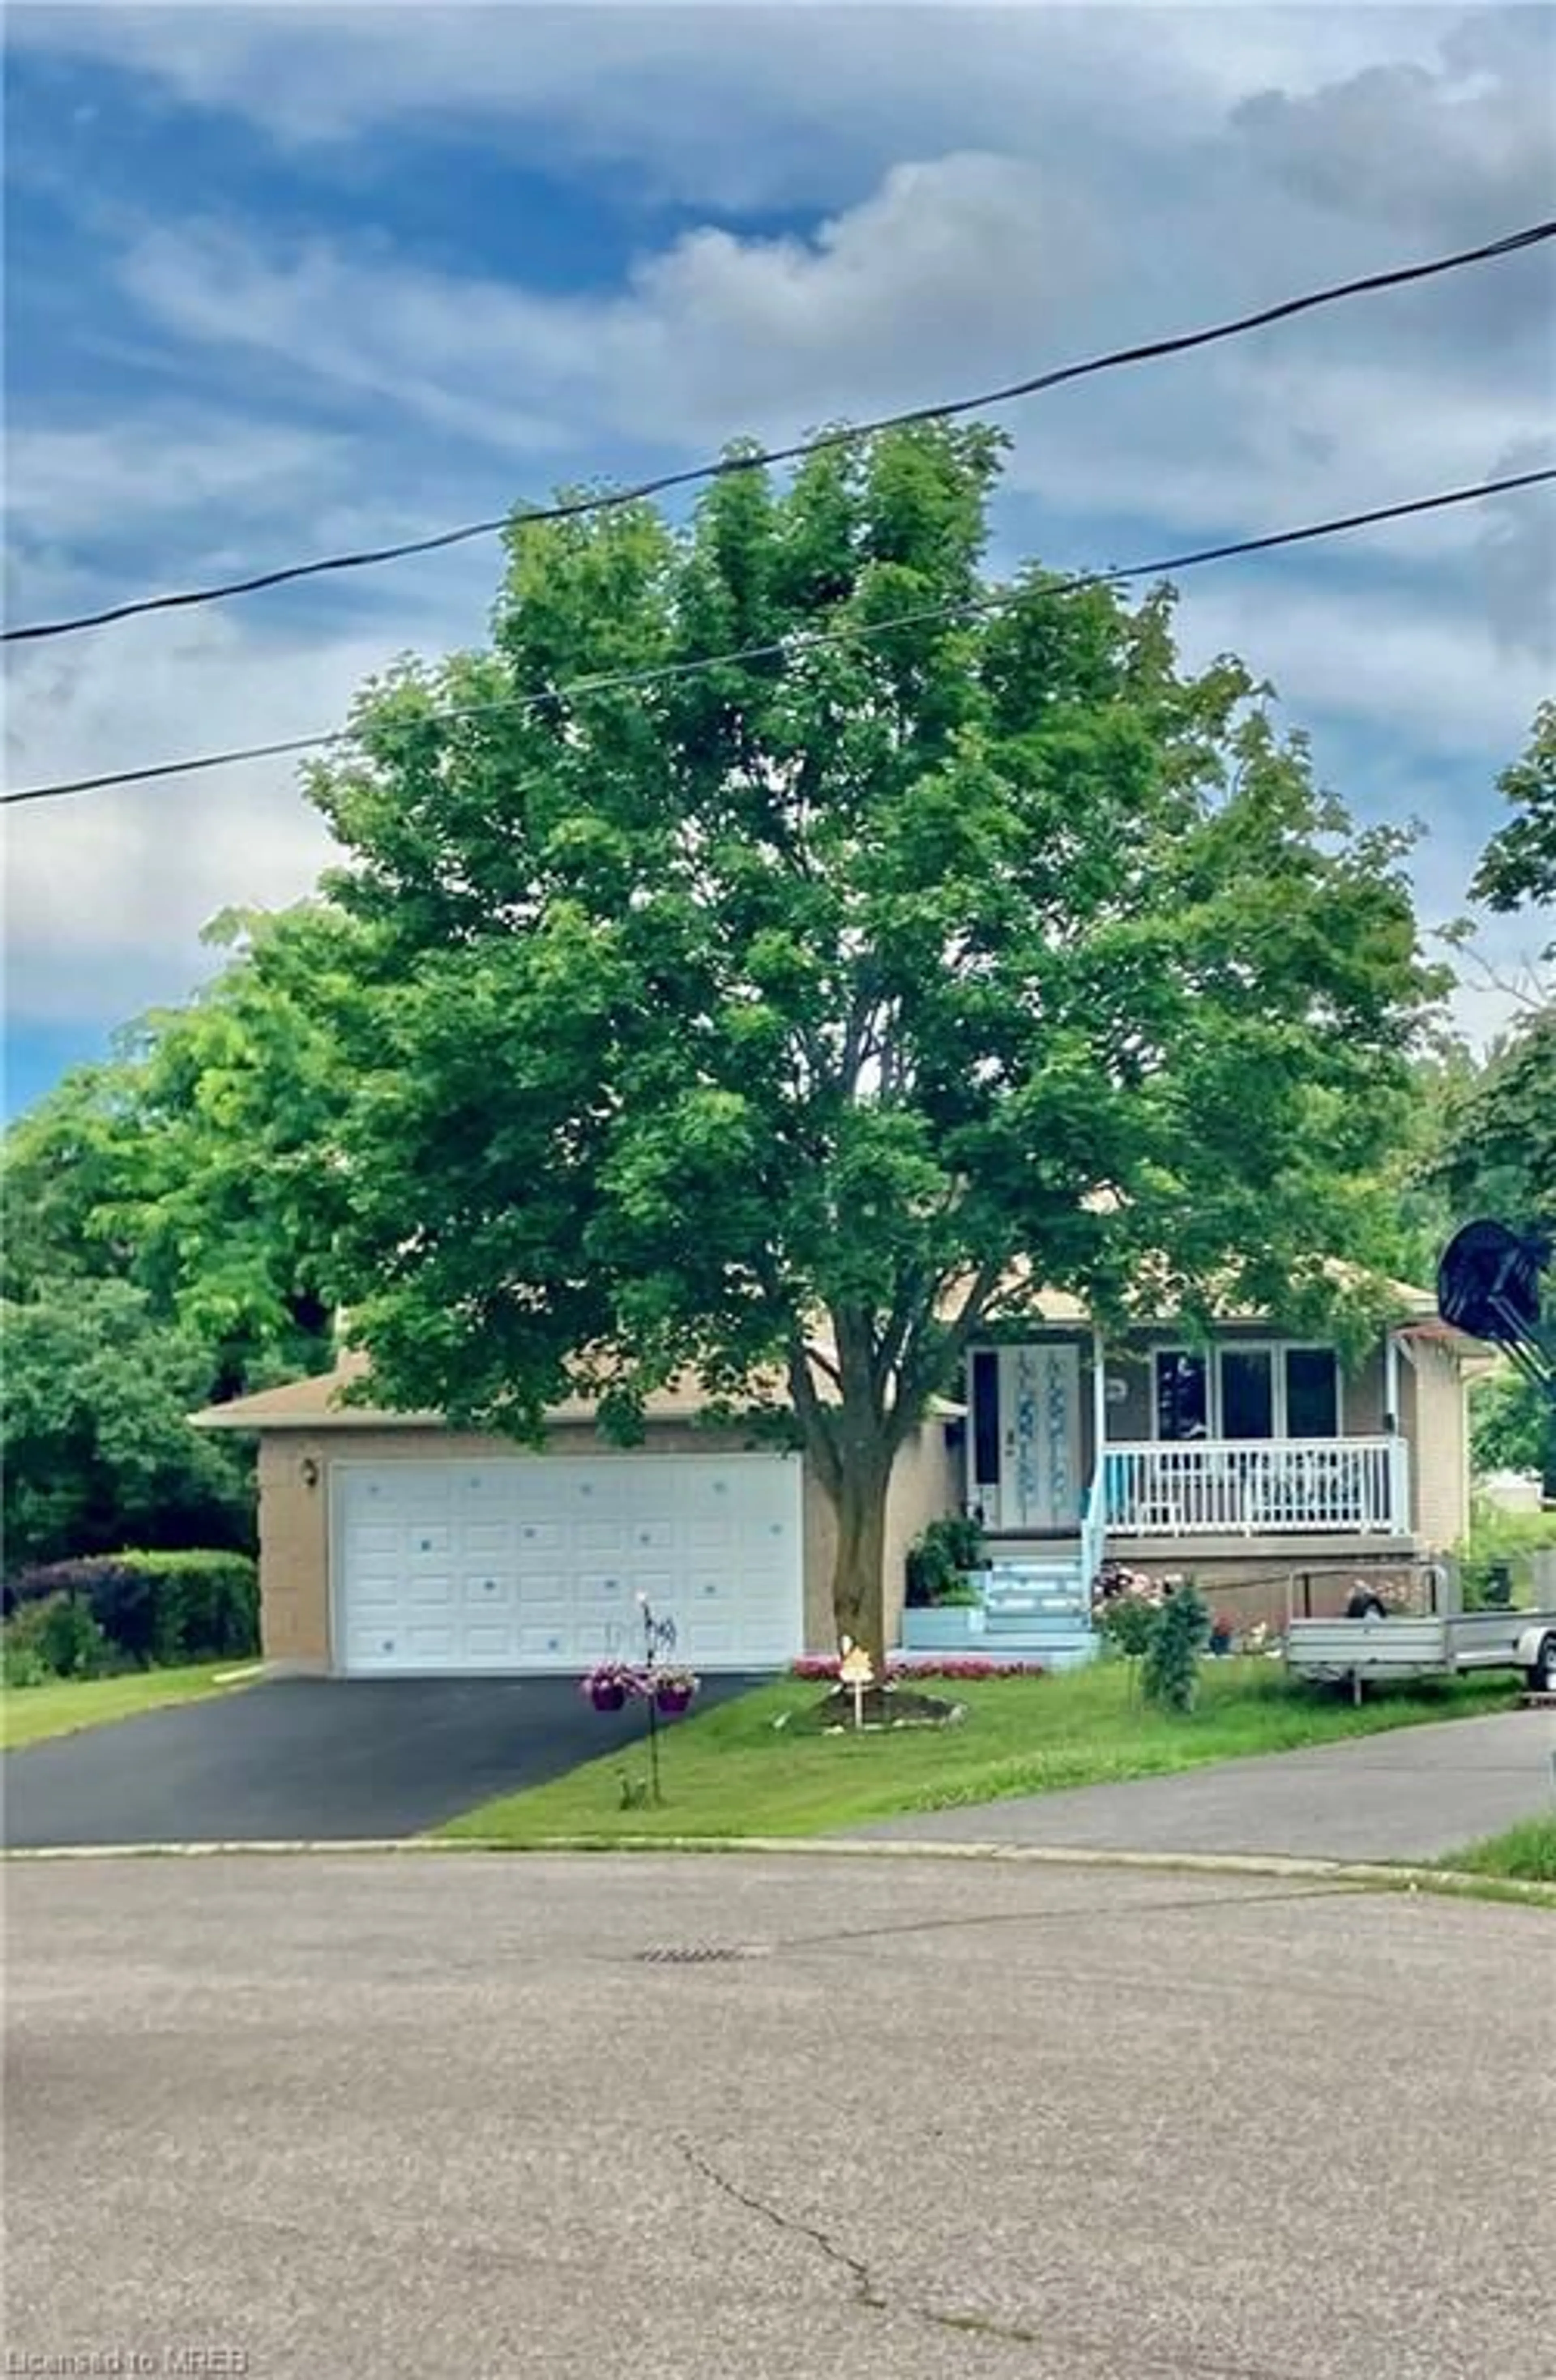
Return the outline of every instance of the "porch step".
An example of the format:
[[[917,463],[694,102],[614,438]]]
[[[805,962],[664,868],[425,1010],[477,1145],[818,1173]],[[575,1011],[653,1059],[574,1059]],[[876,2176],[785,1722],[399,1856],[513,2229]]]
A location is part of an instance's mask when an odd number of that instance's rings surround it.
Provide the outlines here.
[[[993,1633],[1008,1625],[1028,1625],[1034,1621],[1062,1621],[1075,1626],[1088,1618],[1088,1603],[1078,1562],[1051,1557],[1046,1560],[1008,1560],[993,1562],[983,1576],[982,1597],[987,1632]]]

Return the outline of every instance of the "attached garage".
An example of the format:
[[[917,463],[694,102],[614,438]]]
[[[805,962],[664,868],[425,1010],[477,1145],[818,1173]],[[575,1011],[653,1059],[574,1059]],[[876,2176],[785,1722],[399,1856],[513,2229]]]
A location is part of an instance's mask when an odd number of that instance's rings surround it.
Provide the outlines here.
[[[668,1389],[650,1402],[642,1446],[624,1451],[601,1438],[591,1406],[580,1401],[553,1409],[540,1450],[452,1428],[435,1415],[395,1414],[344,1399],[365,1367],[350,1354],[333,1372],[247,1396],[192,1416],[200,1427],[250,1435],[257,1440],[261,1626],[264,1656],[279,1668],[363,1679],[417,1675],[578,1673],[597,1658],[638,1655],[640,1595],[676,1623],[676,1657],[705,1672],[778,1670],[801,1654],[836,1646],[831,1595],[836,1524],[816,1474],[801,1456],[770,1451],[743,1430],[705,1426],[695,1389]],[[887,1509],[887,1625],[895,1624],[906,1546],[929,1519],[955,1506],[962,1488],[941,1410],[900,1451]]]
[[[699,1668],[747,1670],[784,1666],[803,1648],[801,1471],[796,1458],[750,1453],[518,1457],[475,1462],[423,1460],[331,1465],[335,1664],[346,1674],[575,1670],[603,1656],[633,1657],[640,1645],[639,1596],[675,1623],[677,1654]]]

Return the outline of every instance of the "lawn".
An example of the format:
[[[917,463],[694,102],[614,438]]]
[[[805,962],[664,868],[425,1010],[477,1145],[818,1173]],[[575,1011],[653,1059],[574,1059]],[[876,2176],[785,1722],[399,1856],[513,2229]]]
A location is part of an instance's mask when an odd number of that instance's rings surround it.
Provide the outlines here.
[[[147,1710],[194,1700],[228,1690],[217,1681],[231,1676],[237,1664],[230,1662],[139,1671],[96,1680],[61,1680],[25,1688],[8,1688],[0,1699],[0,1747],[10,1749],[128,1718]]]
[[[1439,1864],[1455,1872],[1497,1877],[1556,1884],[1556,1813],[1524,1821],[1502,1833],[1471,1845],[1444,1858]]]
[[[1120,1662],[1064,1675],[960,1682],[928,1689],[967,1706],[966,1721],[950,1730],[798,1738],[772,1724],[783,1712],[802,1709],[826,1690],[788,1679],[670,1726],[663,1738],[663,1805],[622,1808],[621,1779],[646,1776],[646,1752],[606,1755],[543,1786],[490,1802],[444,1826],[444,1835],[520,1846],[578,1837],[621,1843],[663,1837],[808,1836],[893,1815],[1177,1771],[1239,1755],[1282,1751],[1413,1723],[1508,1707],[1516,1690],[1507,1682],[1481,1678],[1392,1690],[1355,1708],[1337,1695],[1292,1684],[1271,1661],[1224,1659],[1206,1664],[1200,1709],[1189,1719],[1140,1709]]]

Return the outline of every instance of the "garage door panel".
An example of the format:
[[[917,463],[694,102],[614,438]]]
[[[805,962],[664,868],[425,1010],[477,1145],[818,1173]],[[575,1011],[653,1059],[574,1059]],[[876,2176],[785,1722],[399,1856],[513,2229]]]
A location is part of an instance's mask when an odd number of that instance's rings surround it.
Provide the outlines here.
[[[407,1581],[406,1598],[412,1610],[419,1611],[434,1609],[452,1609],[455,1602],[454,1580],[447,1575],[424,1574],[412,1571]]]
[[[461,1633],[462,1650],[470,1660],[483,1663],[500,1661],[513,1657],[516,1651],[516,1633],[510,1625],[468,1624]]]
[[[572,1534],[574,1550],[580,1555],[617,1554],[626,1550],[626,1534],[624,1525],[618,1522],[591,1521],[576,1524]]]
[[[507,1608],[516,1598],[516,1582],[510,1577],[487,1574],[473,1576],[467,1575],[462,1582],[461,1601],[467,1609],[500,1609]]]
[[[565,1524],[554,1521],[537,1521],[524,1523],[519,1529],[519,1542],[527,1551],[550,1553],[561,1550],[567,1542],[568,1533]]]
[[[490,1560],[511,1555],[516,1542],[513,1524],[505,1522],[467,1523],[459,1530],[459,1542],[464,1554],[472,1560]]]
[[[522,1624],[517,1632],[517,1649],[520,1662],[541,1668],[560,1666],[571,1658],[570,1648],[574,1640],[570,1622],[552,1629],[538,1624]],[[585,1651],[582,1658],[590,1658]]]
[[[675,1624],[679,1657],[709,1667],[777,1666],[801,1648],[797,1463],[774,1457],[614,1456],[598,1459],[518,1455],[479,1463],[413,1460],[376,1466],[339,1464],[334,1471],[337,1662],[359,1670],[570,1670],[600,1657],[632,1657],[639,1649],[639,1594]]]

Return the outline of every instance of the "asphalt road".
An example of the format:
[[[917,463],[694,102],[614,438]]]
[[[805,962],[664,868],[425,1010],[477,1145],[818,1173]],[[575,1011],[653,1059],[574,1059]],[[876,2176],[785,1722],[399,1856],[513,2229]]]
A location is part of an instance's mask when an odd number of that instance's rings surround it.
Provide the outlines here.
[[[580,1697],[575,1679],[271,1680],[211,1701],[161,1711],[6,1753],[0,1767],[6,1841],[18,1848],[236,1841],[344,1840],[409,1836],[496,1795],[543,1781],[581,1761],[642,1737],[642,1712],[599,1715]],[[712,1677],[703,1682],[703,1703],[743,1690],[751,1681]]]
[[[1429,1861],[1551,1808],[1556,1802],[1556,1723],[1546,1712],[1520,1710],[1488,1718],[1417,1726],[1302,1751],[1230,1762],[1167,1777],[1067,1791],[881,1821],[857,1831],[874,1838],[1022,1844],[1041,1847],[1162,1852],[1277,1853],[1365,1861]]]
[[[8,1871],[7,2371],[34,2357],[121,2353],[125,2371],[244,2370],[256,2380],[434,2373],[471,2380],[1550,2380],[1556,2368],[1551,2011],[1556,2003],[1556,1919],[1538,1910],[1211,1877],[893,1859],[554,1859],[341,1854],[19,1864]],[[747,1954],[687,1962],[658,1955],[703,1948]]]

